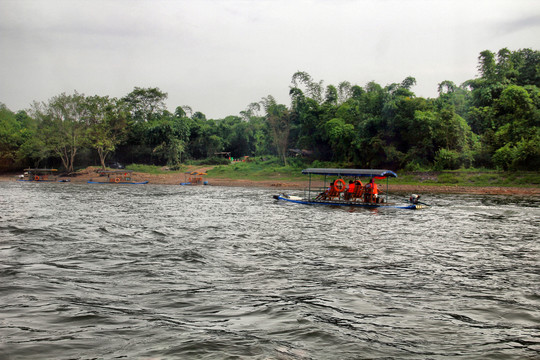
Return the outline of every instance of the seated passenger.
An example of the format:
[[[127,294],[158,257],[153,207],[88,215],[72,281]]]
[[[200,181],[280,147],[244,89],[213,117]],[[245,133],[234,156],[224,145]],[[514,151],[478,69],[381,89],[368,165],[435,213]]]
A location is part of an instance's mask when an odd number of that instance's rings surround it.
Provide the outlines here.
[[[355,199],[361,199],[364,192],[364,187],[361,181],[360,180],[356,180],[355,183],[355,190],[352,198]]]
[[[328,188],[317,196],[316,198],[317,200],[319,199],[326,200],[332,197],[332,196],[335,192],[335,184],[337,180],[333,180],[335,181],[331,182]]]
[[[351,179],[349,182],[348,188],[344,196],[345,201],[346,200],[350,200],[354,197],[355,189],[355,184]]]
[[[373,203],[377,202],[377,198],[379,193],[377,185],[374,181],[374,178],[371,178],[369,183],[365,186],[364,197],[364,202]]]

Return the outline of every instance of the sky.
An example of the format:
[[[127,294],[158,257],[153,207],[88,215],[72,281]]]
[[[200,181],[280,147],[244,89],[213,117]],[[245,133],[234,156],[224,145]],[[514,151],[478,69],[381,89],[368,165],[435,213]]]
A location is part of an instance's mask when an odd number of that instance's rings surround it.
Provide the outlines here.
[[[167,107],[172,113],[177,106],[187,105],[213,119],[239,114],[251,104],[271,94],[280,103],[290,105],[289,90],[293,73],[304,70],[316,81],[323,81],[323,85],[337,85],[344,80],[361,87],[372,81],[384,86],[400,82],[408,76],[414,77],[418,83],[411,89],[418,97],[436,97],[438,84],[446,79],[458,84],[479,76],[477,68],[479,53],[484,50],[497,51],[505,47],[512,51],[526,48],[540,50],[540,1],[534,0],[132,0],[0,0],[0,101],[13,111],[28,109],[34,101],[44,102],[61,93],[124,97],[136,87],[157,87],[168,94]]]

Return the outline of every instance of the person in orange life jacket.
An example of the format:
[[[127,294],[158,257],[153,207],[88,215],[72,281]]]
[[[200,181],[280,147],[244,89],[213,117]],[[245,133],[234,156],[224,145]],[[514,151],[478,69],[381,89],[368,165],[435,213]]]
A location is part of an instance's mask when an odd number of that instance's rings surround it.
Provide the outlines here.
[[[361,194],[361,191],[363,188],[364,187],[361,181],[360,180],[356,180],[355,183],[355,191],[357,194]]]
[[[350,200],[352,197],[355,191],[355,185],[354,181],[350,180],[349,183],[347,191],[345,194],[345,200]]]
[[[336,188],[336,184],[338,180],[336,179],[330,183],[329,187],[326,191],[326,196],[331,197],[337,191]]]
[[[328,188],[317,196],[316,199],[321,199],[325,200],[330,195],[334,188],[337,179],[330,183]]]
[[[377,185],[374,181],[374,178],[371,178],[369,183],[365,185],[365,201],[368,202],[376,202],[379,193]]]

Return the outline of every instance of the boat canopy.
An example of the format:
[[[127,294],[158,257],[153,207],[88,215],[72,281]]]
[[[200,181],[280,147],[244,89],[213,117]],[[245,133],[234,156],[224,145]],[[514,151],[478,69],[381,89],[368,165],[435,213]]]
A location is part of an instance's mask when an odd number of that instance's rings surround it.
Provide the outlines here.
[[[396,173],[390,170],[378,169],[344,169],[322,168],[310,168],[302,170],[302,174],[324,175],[333,176],[365,177],[371,177],[380,179],[384,178],[393,177],[397,177]]]

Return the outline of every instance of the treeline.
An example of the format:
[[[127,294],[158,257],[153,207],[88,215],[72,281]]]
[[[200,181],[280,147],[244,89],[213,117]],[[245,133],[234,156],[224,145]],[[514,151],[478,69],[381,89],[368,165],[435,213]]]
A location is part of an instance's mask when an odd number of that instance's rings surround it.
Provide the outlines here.
[[[495,53],[486,50],[479,54],[479,77],[457,85],[447,80],[439,83],[437,99],[418,98],[411,89],[417,83],[413,76],[385,87],[372,81],[363,87],[346,82],[325,86],[303,71],[293,74],[290,90],[291,105],[278,104],[271,95],[251,104],[237,116],[213,120],[187,106],[178,106],[172,113],[165,108],[167,94],[156,88],[136,88],[121,99],[104,96],[87,96],[78,93],[58,95],[43,103],[35,102],[29,110],[15,113],[0,104],[0,165],[3,170],[31,166],[49,166],[58,164],[68,171],[73,171],[75,167],[100,164],[105,167],[108,158],[123,162],[176,166],[189,160],[211,159],[219,152],[230,152],[232,157],[278,155],[285,164],[291,149],[305,149],[312,160],[331,161],[347,166],[415,170],[478,167],[537,171],[540,167],[540,52],[529,49],[511,51],[505,48]]]

